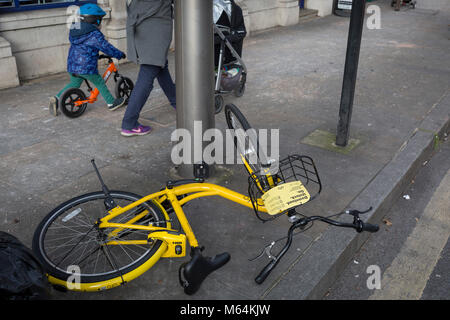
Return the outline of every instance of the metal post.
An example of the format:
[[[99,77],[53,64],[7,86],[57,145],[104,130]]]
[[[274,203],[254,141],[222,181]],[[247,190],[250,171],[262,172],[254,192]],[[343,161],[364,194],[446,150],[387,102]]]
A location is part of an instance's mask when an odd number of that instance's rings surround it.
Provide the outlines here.
[[[366,0],[354,0],[352,4],[346,56],[343,84],[341,96],[341,101],[339,115],[339,121],[337,130],[336,145],[341,146],[346,146],[349,139],[349,129],[351,121],[352,112],[358,66],[361,41],[364,23],[365,7]]]
[[[198,153],[203,152],[205,144],[197,133],[197,141],[194,140],[194,123],[201,124],[202,129],[201,136],[208,129],[215,127],[214,98],[214,78],[213,9],[213,0],[175,0],[175,41],[177,120],[177,128],[185,128],[191,133],[192,141],[191,151],[197,151],[197,157],[203,158]],[[183,177],[193,177],[193,163],[181,165],[177,173]],[[208,171],[212,173],[212,167]]]

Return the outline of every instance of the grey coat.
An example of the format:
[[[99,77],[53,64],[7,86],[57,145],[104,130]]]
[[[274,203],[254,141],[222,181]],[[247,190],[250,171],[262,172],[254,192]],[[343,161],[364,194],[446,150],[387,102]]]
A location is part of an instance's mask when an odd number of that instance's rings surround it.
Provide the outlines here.
[[[127,56],[129,60],[139,64],[148,64],[163,67],[166,63],[168,51],[172,40],[173,23],[172,0],[133,0],[127,2],[127,23],[126,27],[127,33]]]

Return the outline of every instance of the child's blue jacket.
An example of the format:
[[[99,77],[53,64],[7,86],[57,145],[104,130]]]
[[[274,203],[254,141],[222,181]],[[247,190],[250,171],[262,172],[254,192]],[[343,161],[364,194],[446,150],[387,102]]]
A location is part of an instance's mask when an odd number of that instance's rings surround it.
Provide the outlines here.
[[[102,33],[94,25],[84,22],[80,22],[80,28],[71,28],[69,35],[69,40],[71,44],[69,51],[67,62],[67,70],[69,73],[82,74],[98,74],[98,60],[99,50],[105,54],[114,58],[120,59],[124,57],[124,53],[113,46],[107,41]]]

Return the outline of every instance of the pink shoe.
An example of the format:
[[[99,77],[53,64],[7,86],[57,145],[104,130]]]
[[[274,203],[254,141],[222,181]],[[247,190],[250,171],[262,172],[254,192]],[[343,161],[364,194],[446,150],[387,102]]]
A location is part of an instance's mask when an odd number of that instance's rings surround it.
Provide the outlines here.
[[[151,127],[147,126],[139,125],[139,126],[130,130],[124,129],[121,130],[121,135],[124,136],[128,137],[133,136],[138,136],[147,134],[151,132],[152,131]]]

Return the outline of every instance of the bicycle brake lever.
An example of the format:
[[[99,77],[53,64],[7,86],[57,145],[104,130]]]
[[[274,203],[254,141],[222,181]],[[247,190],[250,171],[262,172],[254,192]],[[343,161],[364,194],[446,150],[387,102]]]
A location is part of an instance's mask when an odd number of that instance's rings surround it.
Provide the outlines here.
[[[275,243],[276,242],[272,242],[269,246],[266,247],[264,251],[265,251],[265,252],[269,258],[269,259],[274,260],[276,260],[276,257],[271,255],[271,250]]]
[[[361,214],[364,214],[372,210],[372,205],[370,208],[364,211],[354,210],[346,210],[345,213],[349,214],[355,217],[358,217],[360,213]]]
[[[254,258],[250,259],[247,260],[252,261],[254,261],[260,258],[265,254],[272,260],[276,260],[276,257],[271,254],[271,250],[274,245],[275,245],[275,241],[272,241],[270,245],[266,246],[258,256]]]

